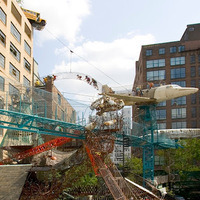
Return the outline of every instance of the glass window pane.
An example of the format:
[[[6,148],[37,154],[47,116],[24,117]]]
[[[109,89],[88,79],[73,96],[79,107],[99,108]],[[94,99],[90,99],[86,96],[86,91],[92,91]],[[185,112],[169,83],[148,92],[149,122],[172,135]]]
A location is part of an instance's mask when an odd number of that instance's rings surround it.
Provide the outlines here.
[[[5,58],[0,52],[0,67],[5,68]]]
[[[29,55],[31,56],[31,48],[25,40],[24,42],[24,48],[25,50],[28,54]]]
[[[31,65],[24,57],[24,68],[29,72],[31,72]]]
[[[20,61],[21,53],[19,51],[11,42],[10,44],[10,53],[16,58],[19,63]]]
[[[165,48],[160,48],[159,51],[160,56],[161,54],[165,54]]]
[[[12,35],[16,38],[19,43],[21,42],[21,35],[15,26],[11,23],[11,31]]]
[[[5,82],[4,78],[0,76],[0,91],[4,91],[5,83]]]
[[[6,23],[6,15],[4,11],[0,8],[0,19],[5,25]]]
[[[0,41],[3,46],[7,45],[6,44],[6,37],[4,33],[0,30]]]
[[[19,70],[16,69],[18,68],[13,67],[15,66],[10,63],[9,70],[10,75],[14,77],[15,79],[19,81],[20,79],[20,74]]]

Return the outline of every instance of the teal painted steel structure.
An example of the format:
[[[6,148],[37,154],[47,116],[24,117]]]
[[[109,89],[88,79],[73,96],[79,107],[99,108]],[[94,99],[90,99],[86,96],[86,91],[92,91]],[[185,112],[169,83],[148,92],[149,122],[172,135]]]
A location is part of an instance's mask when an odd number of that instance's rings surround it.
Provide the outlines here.
[[[50,135],[66,137],[78,139],[85,139],[85,129],[83,126],[75,124],[47,118],[43,117],[40,117],[36,115],[31,115],[18,112],[11,111],[0,109],[0,115],[3,115],[8,117],[14,119],[14,120],[7,121],[9,120],[3,120],[3,118],[0,119],[0,128],[9,129],[13,130],[30,132],[34,133]],[[57,128],[58,126],[62,128],[62,131],[56,130],[56,126]]]
[[[57,120],[57,112],[58,107],[57,103],[54,110],[52,102],[55,102],[55,98],[52,94],[40,89],[34,88],[29,88],[23,87],[16,93],[1,92],[0,95],[1,99],[0,104],[0,128],[5,129],[16,131],[31,132],[29,133],[44,134],[49,135],[66,137],[85,140],[86,134],[85,127],[82,125]],[[158,136],[157,132],[156,111],[156,105],[138,105],[139,111],[139,130],[137,135],[134,127],[131,135],[125,135],[126,139],[126,144],[133,147],[139,147],[143,149],[143,174],[145,179],[154,180],[154,149],[172,148],[176,148],[176,143],[168,138]],[[112,135],[115,135],[115,143],[123,145],[123,134],[117,131]],[[54,119],[51,119],[46,116],[54,117],[52,116],[55,114]],[[74,113],[72,113],[72,118],[74,118]],[[58,130],[57,127],[61,127]],[[51,113],[54,111],[56,113]]]

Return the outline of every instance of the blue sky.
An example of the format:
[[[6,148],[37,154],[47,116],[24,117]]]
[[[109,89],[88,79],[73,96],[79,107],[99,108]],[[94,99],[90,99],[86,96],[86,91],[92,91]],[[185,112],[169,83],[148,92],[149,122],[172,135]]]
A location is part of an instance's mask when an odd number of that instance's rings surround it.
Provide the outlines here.
[[[133,84],[135,73],[135,62],[139,57],[141,45],[156,43],[161,43],[180,40],[181,37],[188,24],[200,23],[199,14],[200,0],[194,0],[187,1],[177,0],[118,0],[33,0],[23,0],[22,7],[42,13],[41,18],[47,19],[47,24],[44,31],[34,31],[34,56],[39,65],[39,72],[42,77],[49,74],[60,72],[78,72],[90,75],[102,83],[110,86],[129,85]],[[91,96],[90,100],[93,100],[94,89],[89,87],[86,83],[80,83],[80,81],[65,80],[56,82],[57,87],[63,92],[86,93]],[[70,53],[69,49],[73,50],[74,54]],[[80,97],[74,97],[79,99]]]

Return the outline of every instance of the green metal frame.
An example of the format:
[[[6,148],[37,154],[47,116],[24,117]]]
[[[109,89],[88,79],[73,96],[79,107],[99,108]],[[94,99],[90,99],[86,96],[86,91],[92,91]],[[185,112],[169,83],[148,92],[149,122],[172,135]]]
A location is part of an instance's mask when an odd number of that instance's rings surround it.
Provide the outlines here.
[[[142,132],[143,136],[142,136],[144,140],[148,140],[150,142],[149,143],[142,146],[141,146],[143,150],[143,176],[144,180],[147,179],[154,181],[154,154],[155,144],[159,145],[158,144],[158,141],[154,141],[154,137],[155,131],[157,131],[156,111],[156,105],[152,104],[154,105],[151,105],[139,106],[139,113],[140,111],[139,118],[139,122],[142,126],[143,127],[143,131]]]
[[[79,139],[85,139],[85,129],[83,126],[66,122],[51,119],[37,116],[38,115],[31,115],[17,112],[0,109],[0,115],[11,117],[12,119],[11,121],[5,120],[1,117],[0,122],[0,128],[9,129],[13,130],[31,132],[41,134],[45,134],[49,135],[60,136]],[[64,130],[60,131],[55,130],[55,129],[58,125],[59,126]],[[80,131],[78,135],[76,131]]]

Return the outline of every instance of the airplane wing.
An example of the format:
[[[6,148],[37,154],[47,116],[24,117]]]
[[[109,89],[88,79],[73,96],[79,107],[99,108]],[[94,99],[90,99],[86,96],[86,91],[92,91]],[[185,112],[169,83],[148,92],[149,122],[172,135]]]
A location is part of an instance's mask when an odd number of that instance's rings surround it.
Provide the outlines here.
[[[125,105],[130,106],[136,104],[141,104],[156,103],[156,99],[148,98],[149,97],[135,96],[130,96],[127,94],[118,94],[110,93],[106,93],[105,95],[116,98],[117,99],[122,99],[124,101]]]

